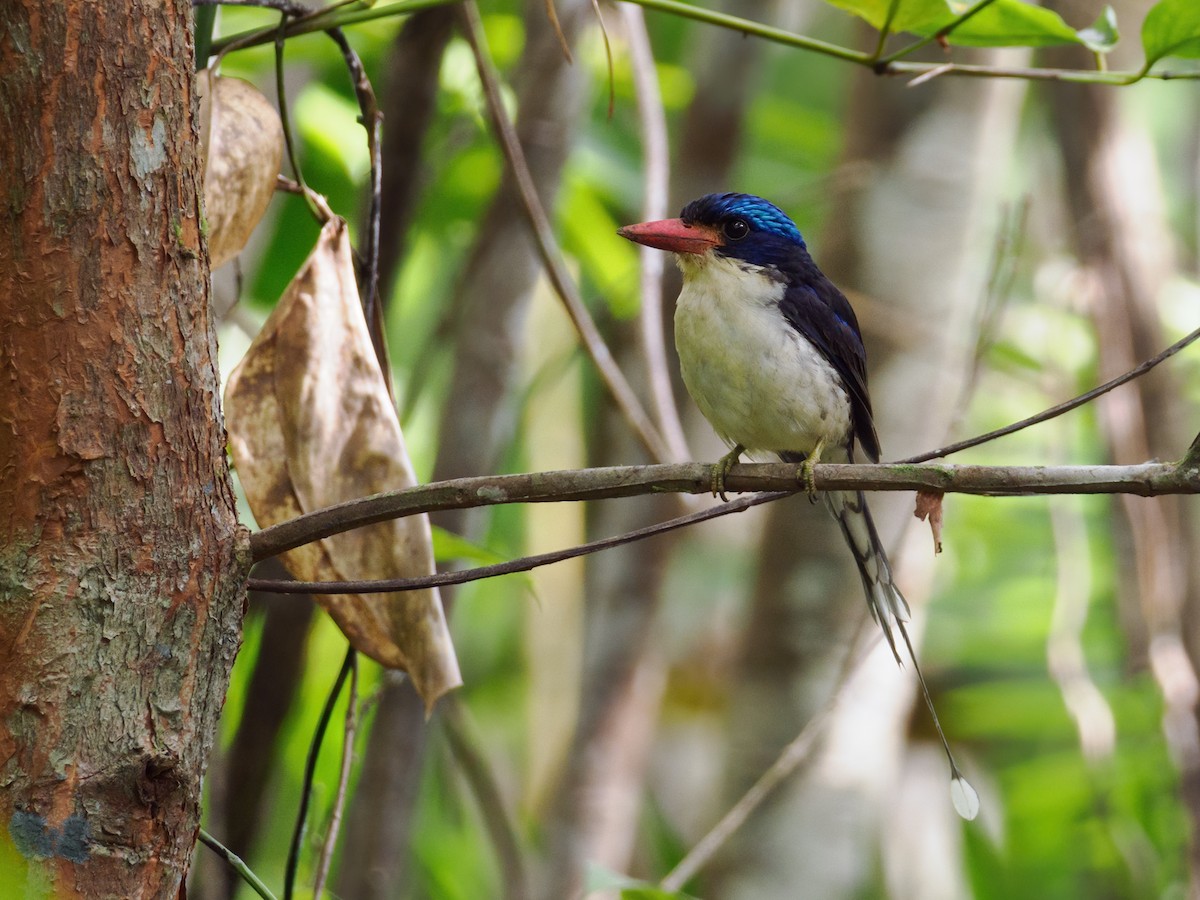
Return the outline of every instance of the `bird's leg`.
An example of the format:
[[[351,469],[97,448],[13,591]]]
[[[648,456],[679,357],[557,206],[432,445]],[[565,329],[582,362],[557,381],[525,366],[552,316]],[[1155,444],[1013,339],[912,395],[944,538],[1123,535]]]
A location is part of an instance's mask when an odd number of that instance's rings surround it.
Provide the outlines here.
[[[801,466],[800,477],[803,482],[810,501],[815,503],[817,499],[817,492],[815,486],[814,467],[820,460],[821,454],[824,448],[825,441],[822,436],[813,449],[805,458]]]
[[[713,465],[710,486],[714,497],[719,496],[724,502],[728,499],[725,492],[725,479],[733,465],[737,463],[741,455],[746,449],[742,444],[736,444],[730,452],[721,458]]]

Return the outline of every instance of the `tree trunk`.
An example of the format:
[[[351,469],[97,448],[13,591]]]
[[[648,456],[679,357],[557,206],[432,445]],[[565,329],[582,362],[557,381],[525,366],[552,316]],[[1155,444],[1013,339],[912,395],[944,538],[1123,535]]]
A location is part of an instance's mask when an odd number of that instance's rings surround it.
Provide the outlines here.
[[[0,863],[5,891],[27,889],[62,897],[175,897],[189,863],[199,817],[200,785],[239,639],[245,554],[226,467],[200,210],[201,173],[195,117],[189,3],[59,3],[13,0],[0,6],[0,159],[0,298],[0,647],[5,659],[0,671]]]

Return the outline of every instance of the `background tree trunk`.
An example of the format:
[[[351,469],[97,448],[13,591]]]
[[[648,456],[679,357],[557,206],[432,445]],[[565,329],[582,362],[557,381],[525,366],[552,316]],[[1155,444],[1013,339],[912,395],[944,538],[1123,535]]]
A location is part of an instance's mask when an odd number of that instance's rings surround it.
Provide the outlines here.
[[[200,786],[238,643],[245,567],[224,454],[200,212],[201,174],[195,115],[189,3],[57,3],[15,0],[0,7],[0,109],[7,126],[0,134],[0,297],[0,572],[0,646],[6,659],[0,670],[0,866],[6,891],[50,883],[54,896],[175,897],[189,863],[199,816]]]
[[[1152,145],[1128,124],[1117,95],[1089,85],[1046,85],[1053,133],[1062,161],[1063,191],[1071,242],[1078,261],[1080,293],[1095,325],[1100,379],[1114,378],[1166,345],[1159,296],[1173,269],[1166,205]],[[1124,496],[1114,502],[1113,528],[1123,603],[1121,613],[1135,667],[1148,666],[1163,692],[1163,731],[1179,771],[1181,795],[1192,824],[1188,858],[1193,896],[1200,894],[1200,733],[1196,715],[1200,686],[1200,644],[1186,624],[1197,617],[1199,572],[1195,560],[1195,520],[1181,496],[1142,500]],[[1178,377],[1167,367],[1099,400],[1100,425],[1112,463],[1180,458],[1194,432]],[[1045,53],[1054,64],[1073,64],[1085,54],[1062,49]],[[1052,5],[1065,15],[1085,16],[1086,6],[1074,0],[1060,0]],[[1132,20],[1139,4],[1130,3],[1117,14]]]

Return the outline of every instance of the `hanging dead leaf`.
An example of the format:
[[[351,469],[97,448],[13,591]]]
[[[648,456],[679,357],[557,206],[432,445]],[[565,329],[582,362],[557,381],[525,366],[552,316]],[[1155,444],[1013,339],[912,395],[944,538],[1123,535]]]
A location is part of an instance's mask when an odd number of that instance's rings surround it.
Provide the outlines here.
[[[370,340],[360,306],[345,221],[336,218],[324,226],[316,247],[230,378],[224,407],[234,460],[256,520],[265,527],[338,502],[416,483],[401,430]],[[356,648],[388,667],[407,670],[428,711],[442,694],[462,683],[437,589],[391,594],[320,596],[318,600]],[[301,580],[347,580],[421,576],[435,571],[429,522],[423,515],[378,524],[326,538],[284,554],[285,566]]]
[[[197,88],[201,102],[202,143],[206,150],[204,197],[211,268],[215,269],[236,256],[242,249],[265,212],[274,191],[284,146],[282,125],[278,114],[269,101],[252,85],[239,79],[213,76],[206,70],[197,76]]]
[[[944,494],[940,492],[922,490],[917,493],[914,516],[923,521],[928,520],[933,538],[935,555],[942,553],[942,545],[941,538],[943,519],[943,502]]]

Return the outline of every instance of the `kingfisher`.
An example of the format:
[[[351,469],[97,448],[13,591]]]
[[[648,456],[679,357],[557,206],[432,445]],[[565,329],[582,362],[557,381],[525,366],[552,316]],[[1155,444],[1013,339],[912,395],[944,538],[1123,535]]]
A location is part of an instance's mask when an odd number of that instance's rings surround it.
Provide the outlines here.
[[[688,203],[677,218],[624,226],[617,233],[636,243],[674,253],[684,281],[674,312],[675,339],[682,377],[688,392],[712,427],[731,449],[712,469],[712,494],[725,498],[725,478],[743,453],[772,453],[787,462],[797,463],[810,497],[816,497],[812,469],[818,461],[853,462],[857,451],[870,462],[879,462],[881,452],[867,385],[866,355],[860,327],[849,301],[816,265],[797,226],[779,207],[759,197],[740,193],[712,193]],[[827,491],[823,496],[853,555],[871,611],[899,663],[893,627],[899,625],[936,725],[937,718],[904,625],[909,619],[909,606],[894,582],[891,566],[862,491]],[[952,771],[952,796],[960,813],[972,819],[979,806],[973,790],[962,778],[943,735]]]

